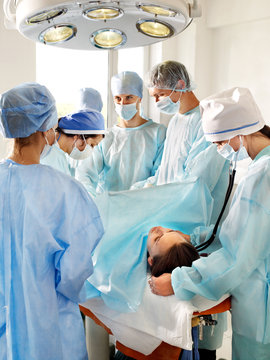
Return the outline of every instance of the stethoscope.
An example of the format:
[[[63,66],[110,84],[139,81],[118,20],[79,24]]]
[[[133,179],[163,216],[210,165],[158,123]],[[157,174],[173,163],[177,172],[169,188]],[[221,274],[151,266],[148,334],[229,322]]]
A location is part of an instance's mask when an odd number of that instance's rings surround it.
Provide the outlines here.
[[[198,252],[204,250],[212,244],[215,239],[218,228],[220,222],[231,194],[233,188],[236,170],[236,165],[237,159],[236,159],[233,164],[232,160],[230,163],[229,176],[229,182],[224,201],[223,206],[217,220],[212,233],[209,239],[206,241],[195,247]]]

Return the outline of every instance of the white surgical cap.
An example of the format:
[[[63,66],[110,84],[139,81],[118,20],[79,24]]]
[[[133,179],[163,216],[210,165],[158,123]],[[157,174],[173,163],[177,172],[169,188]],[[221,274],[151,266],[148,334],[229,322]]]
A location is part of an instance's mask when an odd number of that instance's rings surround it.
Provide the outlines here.
[[[229,89],[207,98],[200,102],[200,106],[202,117],[202,124],[204,133],[207,140],[213,142],[227,140],[239,135],[248,135],[258,131],[264,127],[265,123],[258,107],[250,91],[246,88],[234,87],[236,88]]]
[[[136,72],[126,71],[124,71],[112,77],[111,82],[111,87],[112,95],[114,96],[124,94],[130,94],[138,96],[140,98],[142,98],[143,94],[143,81],[140,77]]]
[[[57,112],[55,104],[55,100],[47,88],[37,83],[23,83],[2,94],[0,98],[0,131],[5,138],[22,138],[27,137],[37,131],[46,131],[48,130],[58,123]]]
[[[96,110],[100,112],[102,111],[103,105],[102,99],[100,93],[96,90],[92,88],[81,88],[79,91],[79,110]]]

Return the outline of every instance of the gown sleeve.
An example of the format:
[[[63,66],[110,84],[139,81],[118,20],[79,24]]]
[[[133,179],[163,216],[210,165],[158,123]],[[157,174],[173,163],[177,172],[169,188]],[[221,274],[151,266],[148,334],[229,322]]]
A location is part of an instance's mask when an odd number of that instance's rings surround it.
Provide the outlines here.
[[[62,249],[55,254],[56,282],[56,290],[69,299],[75,302],[84,301],[84,294],[80,291],[83,287],[84,281],[93,273],[92,253],[98,243],[103,235],[104,230],[100,216],[96,206],[85,189],[77,182],[69,191],[68,200],[62,210],[63,212],[62,218],[57,231],[56,240]]]
[[[185,171],[185,177],[197,177],[202,179],[207,185],[210,191],[212,192],[219,180],[222,174],[225,164],[228,165],[228,161],[219,154],[218,154],[216,145],[208,142],[205,139],[201,126],[200,126],[196,133],[196,139],[191,140],[192,144],[190,149],[186,160],[184,165]]]
[[[153,167],[151,171],[151,176],[154,176],[157,170],[160,165],[163,153],[164,148],[164,144],[166,136],[166,127],[162,125],[160,125],[158,130],[157,137],[157,150],[156,155],[153,162]]]

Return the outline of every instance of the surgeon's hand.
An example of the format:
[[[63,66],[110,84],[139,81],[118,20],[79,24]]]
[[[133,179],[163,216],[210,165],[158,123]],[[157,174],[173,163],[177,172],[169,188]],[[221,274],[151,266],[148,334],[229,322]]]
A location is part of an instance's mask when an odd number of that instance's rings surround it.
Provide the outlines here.
[[[168,296],[174,294],[174,292],[171,283],[171,274],[167,273],[165,273],[158,277],[156,277],[152,276],[148,281],[152,292],[157,295],[166,296]]]

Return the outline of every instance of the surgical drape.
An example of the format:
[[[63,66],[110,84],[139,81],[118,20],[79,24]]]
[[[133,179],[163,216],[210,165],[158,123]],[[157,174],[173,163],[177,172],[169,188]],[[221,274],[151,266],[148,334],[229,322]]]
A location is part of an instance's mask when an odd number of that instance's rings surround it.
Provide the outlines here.
[[[206,186],[200,180],[192,179],[179,184],[177,183],[131,191],[116,192],[97,196],[95,200],[104,223],[105,233],[93,255],[94,273],[88,280],[88,297],[101,296],[106,305],[121,312],[135,311],[140,303],[146,282],[147,254],[146,242],[147,234],[151,227],[159,225],[176,229],[189,233],[198,225],[208,224],[209,215],[212,209],[212,198]]]

